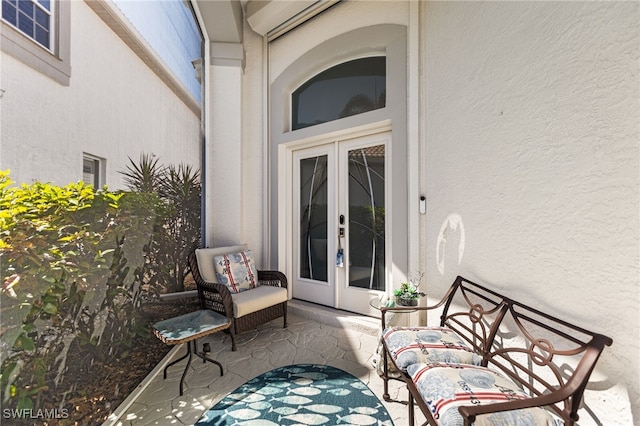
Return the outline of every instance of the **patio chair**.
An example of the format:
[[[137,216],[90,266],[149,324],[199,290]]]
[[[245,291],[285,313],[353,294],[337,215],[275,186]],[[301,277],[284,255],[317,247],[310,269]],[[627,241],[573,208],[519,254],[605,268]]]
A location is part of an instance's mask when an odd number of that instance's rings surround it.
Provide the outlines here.
[[[237,351],[236,335],[255,328],[276,318],[283,317],[283,326],[287,328],[287,304],[288,296],[286,275],[278,271],[256,270],[250,253],[245,244],[226,247],[197,249],[190,254],[189,261],[192,274],[196,284],[202,309],[211,309],[224,315],[231,320],[231,325],[227,331],[231,335],[232,351]],[[257,274],[257,281],[251,276]]]

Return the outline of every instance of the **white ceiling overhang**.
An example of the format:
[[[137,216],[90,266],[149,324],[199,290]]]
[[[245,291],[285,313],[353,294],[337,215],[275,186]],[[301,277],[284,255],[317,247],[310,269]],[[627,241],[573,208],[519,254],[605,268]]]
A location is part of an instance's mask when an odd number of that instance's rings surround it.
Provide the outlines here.
[[[214,42],[237,43],[242,43],[242,25],[243,17],[242,4],[237,0],[193,0],[192,2],[198,10],[205,30],[210,40]]]
[[[319,1],[315,0],[308,0],[286,1],[278,0],[274,1],[252,0],[246,1],[246,8],[247,20],[252,29],[259,34],[266,35],[271,31],[281,26],[291,19],[299,15]]]
[[[246,20],[252,29],[260,35],[265,36],[277,29],[284,27],[293,21],[299,23],[335,4],[338,0],[191,0],[198,9],[210,42],[242,43],[243,19],[246,15]]]

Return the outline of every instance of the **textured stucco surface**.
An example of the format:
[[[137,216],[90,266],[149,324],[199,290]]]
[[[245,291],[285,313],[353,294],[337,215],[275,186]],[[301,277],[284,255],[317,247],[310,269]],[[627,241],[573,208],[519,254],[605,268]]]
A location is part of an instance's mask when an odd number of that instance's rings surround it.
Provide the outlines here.
[[[210,78],[230,76],[230,84],[211,82],[212,112],[226,126],[214,130],[216,139],[210,146],[219,193],[208,193],[219,206],[207,220],[216,230],[213,243],[246,242],[256,251],[268,248],[267,227],[278,218],[265,216],[269,153],[268,122],[275,112],[267,112],[266,86],[312,49],[339,35],[371,25],[395,23],[409,26],[408,34],[421,37],[408,43],[418,51],[419,91],[408,91],[408,104],[419,98],[419,109],[410,110],[408,120],[421,123],[417,139],[406,142],[421,154],[405,158],[410,167],[420,170],[419,190],[427,197],[427,214],[421,217],[419,229],[407,229],[411,237],[422,229],[420,251],[409,256],[424,260],[428,292],[435,297],[442,295],[457,274],[483,282],[504,293],[554,315],[613,337],[614,345],[604,351],[592,388],[587,391],[581,423],[628,425],[640,423],[640,104],[640,2],[427,2],[407,7],[380,1],[374,14],[363,2],[346,2],[320,15],[295,32],[305,39],[284,38],[274,43],[266,58],[262,39],[245,28],[244,47],[246,58],[244,69],[212,68]],[[108,159],[108,184],[116,187],[122,165],[149,148],[165,162],[197,162],[199,121],[83,2],[72,2],[72,85],[63,87],[2,54],[2,111],[0,167],[10,167],[15,180],[79,181],[82,150]],[[396,178],[393,191],[404,191],[409,183]],[[411,207],[406,215],[418,215]]]
[[[185,163],[199,166],[199,153],[200,117],[192,112],[123,42],[84,2],[71,2],[71,77],[69,86],[62,86],[4,53],[1,57],[1,86],[2,90],[0,165],[1,169],[10,169],[13,181],[29,183],[36,180],[63,185],[82,180],[82,157],[84,152],[106,159],[106,182],[112,190],[123,188],[121,172],[129,162],[128,156],[137,162],[141,153],[155,154],[163,165]]]
[[[640,373],[638,357],[640,351],[639,186],[639,91],[640,3],[580,2],[505,2],[483,3],[432,2],[422,9],[424,41],[423,59],[425,90],[424,106],[425,132],[422,144],[426,157],[427,228],[427,274],[431,294],[441,295],[457,274],[491,284],[496,289],[559,317],[613,337],[614,345],[606,349],[597,372],[609,381],[586,393],[588,412],[583,409],[581,424],[605,424],[628,425],[640,422]]]
[[[406,156],[406,163],[420,175],[419,192],[427,197],[427,214],[411,221],[410,236],[420,235],[419,251],[409,256],[424,263],[429,294],[440,297],[457,274],[483,282],[504,293],[558,317],[612,337],[615,345],[606,349],[585,399],[587,408],[581,412],[581,424],[631,425],[640,422],[640,280],[640,71],[640,2],[423,2],[404,7],[388,2],[376,3],[375,13],[362,2],[344,2],[264,48],[260,39],[245,29],[246,64],[243,71],[241,92],[225,91],[242,102],[241,147],[241,193],[230,187],[225,194],[242,216],[212,218],[217,226],[232,225],[225,232],[275,255],[278,248],[269,245],[268,228],[279,218],[260,211],[260,206],[275,201],[272,185],[262,194],[274,153],[267,148],[286,132],[284,105],[264,111],[275,96],[284,96],[301,81],[289,81],[282,91],[270,92],[264,87],[280,78],[311,51],[319,49],[331,38],[372,25],[396,23],[408,26],[408,33],[421,39],[409,39],[409,63],[419,63],[417,90],[408,90],[407,104],[420,106],[409,110],[407,120],[420,125],[416,140],[407,138],[407,145],[419,155]],[[404,190],[415,183],[395,178],[394,191]],[[324,65],[342,60],[338,51],[325,54]],[[417,215],[410,201],[406,216]],[[406,124],[394,119],[393,128]]]

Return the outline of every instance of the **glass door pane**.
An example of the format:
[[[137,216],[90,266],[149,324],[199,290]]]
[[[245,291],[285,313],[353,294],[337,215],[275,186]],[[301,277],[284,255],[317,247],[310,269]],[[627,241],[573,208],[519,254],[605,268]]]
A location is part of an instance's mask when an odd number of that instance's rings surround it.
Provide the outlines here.
[[[328,213],[328,155],[300,159],[300,211],[299,224],[300,228],[299,255],[299,265],[300,277],[320,281],[328,281],[327,239],[328,235],[328,225],[327,221]]]
[[[385,291],[385,145],[377,145],[348,151],[348,196],[349,212],[348,235],[348,258],[349,262],[348,273],[348,283],[349,287],[355,287],[381,291]]]

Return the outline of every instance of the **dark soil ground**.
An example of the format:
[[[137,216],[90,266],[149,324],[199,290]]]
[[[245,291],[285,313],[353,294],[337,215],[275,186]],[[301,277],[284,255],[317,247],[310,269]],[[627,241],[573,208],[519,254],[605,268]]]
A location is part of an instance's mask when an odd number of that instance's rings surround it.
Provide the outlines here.
[[[151,325],[158,321],[199,309],[197,298],[177,301],[159,301],[148,302],[143,308],[143,322],[149,333],[136,339],[130,350],[117,357],[112,357],[105,362],[96,362],[86,371],[73,371],[73,366],[87,364],[78,360],[74,363],[73,357],[82,356],[79,351],[70,350],[67,362],[69,369],[65,376],[65,390],[57,389],[43,392],[35,405],[42,410],[56,410],[57,419],[45,419],[43,413],[35,409],[28,415],[29,419],[8,418],[3,411],[2,425],[36,425],[40,426],[101,425],[107,418],[154,368],[172,348],[162,342],[151,333]]]

